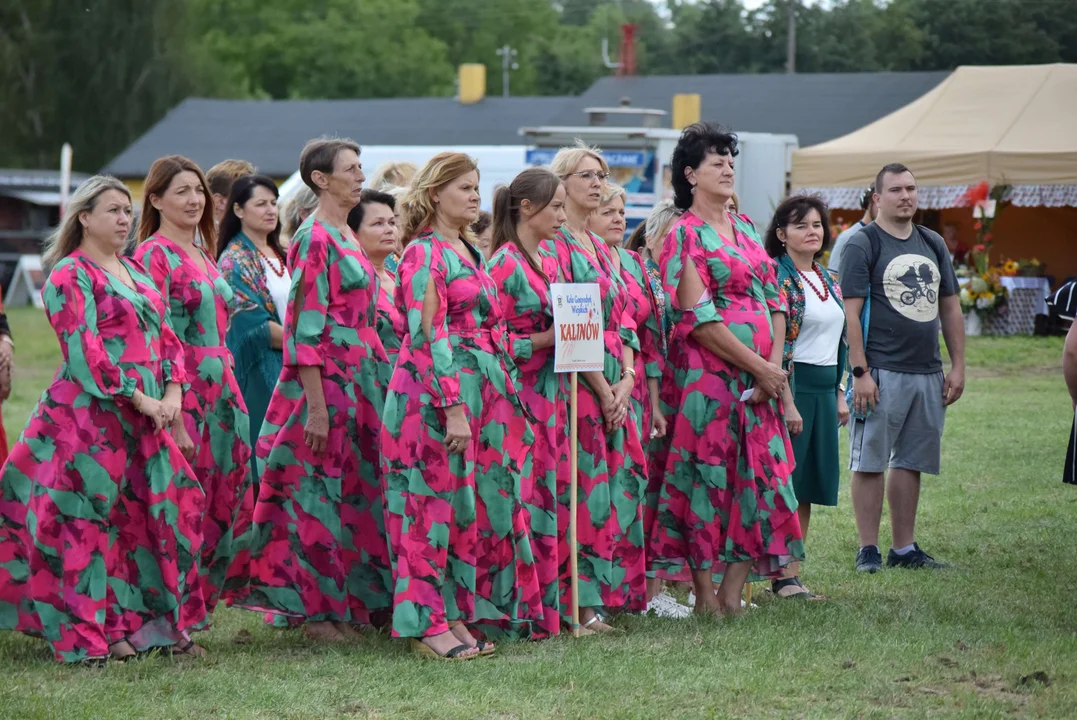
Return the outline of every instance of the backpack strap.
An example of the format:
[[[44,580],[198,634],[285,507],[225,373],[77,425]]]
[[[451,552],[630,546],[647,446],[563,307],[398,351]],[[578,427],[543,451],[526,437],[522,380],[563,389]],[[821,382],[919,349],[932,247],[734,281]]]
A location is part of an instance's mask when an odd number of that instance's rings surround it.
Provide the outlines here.
[[[936,258],[937,263],[941,274],[947,263],[951,263],[949,253],[944,244],[937,241],[929,235],[929,229],[919,224],[914,224],[914,228],[920,235],[924,242],[930,246]]]

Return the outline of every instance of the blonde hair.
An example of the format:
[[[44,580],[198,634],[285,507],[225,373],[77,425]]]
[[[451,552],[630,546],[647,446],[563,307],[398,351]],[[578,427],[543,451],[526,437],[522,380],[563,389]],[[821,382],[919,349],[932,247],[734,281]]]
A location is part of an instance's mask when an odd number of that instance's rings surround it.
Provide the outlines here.
[[[369,188],[385,192],[394,187],[408,187],[419,170],[415,163],[404,161],[400,162],[390,162],[380,165],[367,185]]]
[[[286,237],[291,238],[302,224],[304,220],[301,216],[302,211],[308,211],[308,215],[317,208],[319,201],[317,196],[307,185],[303,185],[284,203],[283,214],[283,228],[282,232]]]
[[[601,195],[600,207],[604,207],[610,204],[620,196],[623,202],[627,205],[627,198],[625,189],[621,186],[614,183],[608,182],[604,184]]]
[[[256,174],[256,169],[253,164],[245,160],[229,159],[216,164],[204,175],[211,193],[222,195],[226,197],[230,194],[234,181],[246,175]]]
[[[436,205],[431,194],[469,172],[478,172],[477,161],[464,153],[444,152],[435,156],[422,167],[414,177],[402,204],[403,242],[405,246],[424,228],[432,223],[436,215]],[[460,235],[473,244],[475,240],[467,222],[460,227]]]
[[[598,148],[586,145],[582,140],[578,139],[572,147],[565,147],[560,149],[551,162],[549,167],[552,172],[562,179],[575,172],[585,159],[592,158],[596,160],[604,173],[609,173],[609,166]]]
[[[731,193],[730,199],[733,205],[733,212],[738,215],[740,211],[739,206],[739,197],[735,191]]]
[[[115,190],[122,193],[132,202],[130,190],[118,179],[109,175],[95,175],[81,183],[74,192],[65,208],[62,222],[54,233],[48,238],[42,257],[42,266],[49,270],[78,248],[84,237],[84,229],[80,221],[80,214],[93,212],[101,195],[108,190]]]

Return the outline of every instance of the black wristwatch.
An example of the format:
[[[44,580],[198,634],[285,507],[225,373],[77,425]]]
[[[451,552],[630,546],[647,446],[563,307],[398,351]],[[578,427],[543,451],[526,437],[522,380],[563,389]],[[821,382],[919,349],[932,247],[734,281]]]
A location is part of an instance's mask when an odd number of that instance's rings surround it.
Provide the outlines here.
[[[852,368],[852,373],[855,378],[859,378],[863,376],[866,371],[865,367],[861,366],[856,366]]]

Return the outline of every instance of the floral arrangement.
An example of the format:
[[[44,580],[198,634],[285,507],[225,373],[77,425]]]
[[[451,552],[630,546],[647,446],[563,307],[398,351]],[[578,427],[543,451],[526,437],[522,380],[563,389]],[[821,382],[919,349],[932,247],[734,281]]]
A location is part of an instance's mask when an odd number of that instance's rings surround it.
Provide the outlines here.
[[[960,291],[959,296],[962,312],[967,313],[974,310],[983,317],[989,316],[998,312],[1006,305],[1008,298],[1008,291],[1000,282],[1000,275],[996,269],[985,273],[973,275]]]
[[[973,253],[979,247],[984,256],[984,262],[987,262],[993,242],[993,235],[992,231],[1001,200],[1009,189],[1008,185],[998,185],[993,188],[985,181],[975,186],[970,187],[961,200],[961,204],[972,207],[975,220],[973,227],[977,234],[978,244],[973,249]]]
[[[1042,274],[1043,267],[1041,262],[1035,258],[1028,259],[1023,258],[1019,260],[1007,259],[999,264],[997,268],[999,274],[1003,277],[1014,277],[1018,276],[1027,277],[1036,277]]]
[[[1029,259],[1022,259],[1018,261],[1017,275],[1027,277],[1039,277],[1043,275],[1043,265],[1036,257]]]

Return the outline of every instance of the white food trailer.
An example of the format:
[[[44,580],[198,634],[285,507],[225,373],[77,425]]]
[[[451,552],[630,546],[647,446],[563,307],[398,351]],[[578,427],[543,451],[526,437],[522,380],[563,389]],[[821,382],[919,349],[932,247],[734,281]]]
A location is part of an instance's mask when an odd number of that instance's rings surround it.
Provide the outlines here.
[[[547,165],[559,148],[572,145],[578,140],[601,149],[611,169],[611,180],[625,188],[627,197],[626,210],[628,232],[645,219],[656,201],[672,196],[669,163],[681,131],[656,126],[666,115],[665,111],[630,107],[586,109],[592,124],[584,126],[545,126],[521,129],[520,134],[528,141],[527,161],[529,165]],[[737,133],[739,152],[736,162],[735,189],[740,200],[741,212],[748,215],[762,232],[770,220],[774,209],[788,193],[792,153],[798,148],[796,135],[743,132]],[[611,115],[621,122],[638,120],[639,126],[605,125]]]

